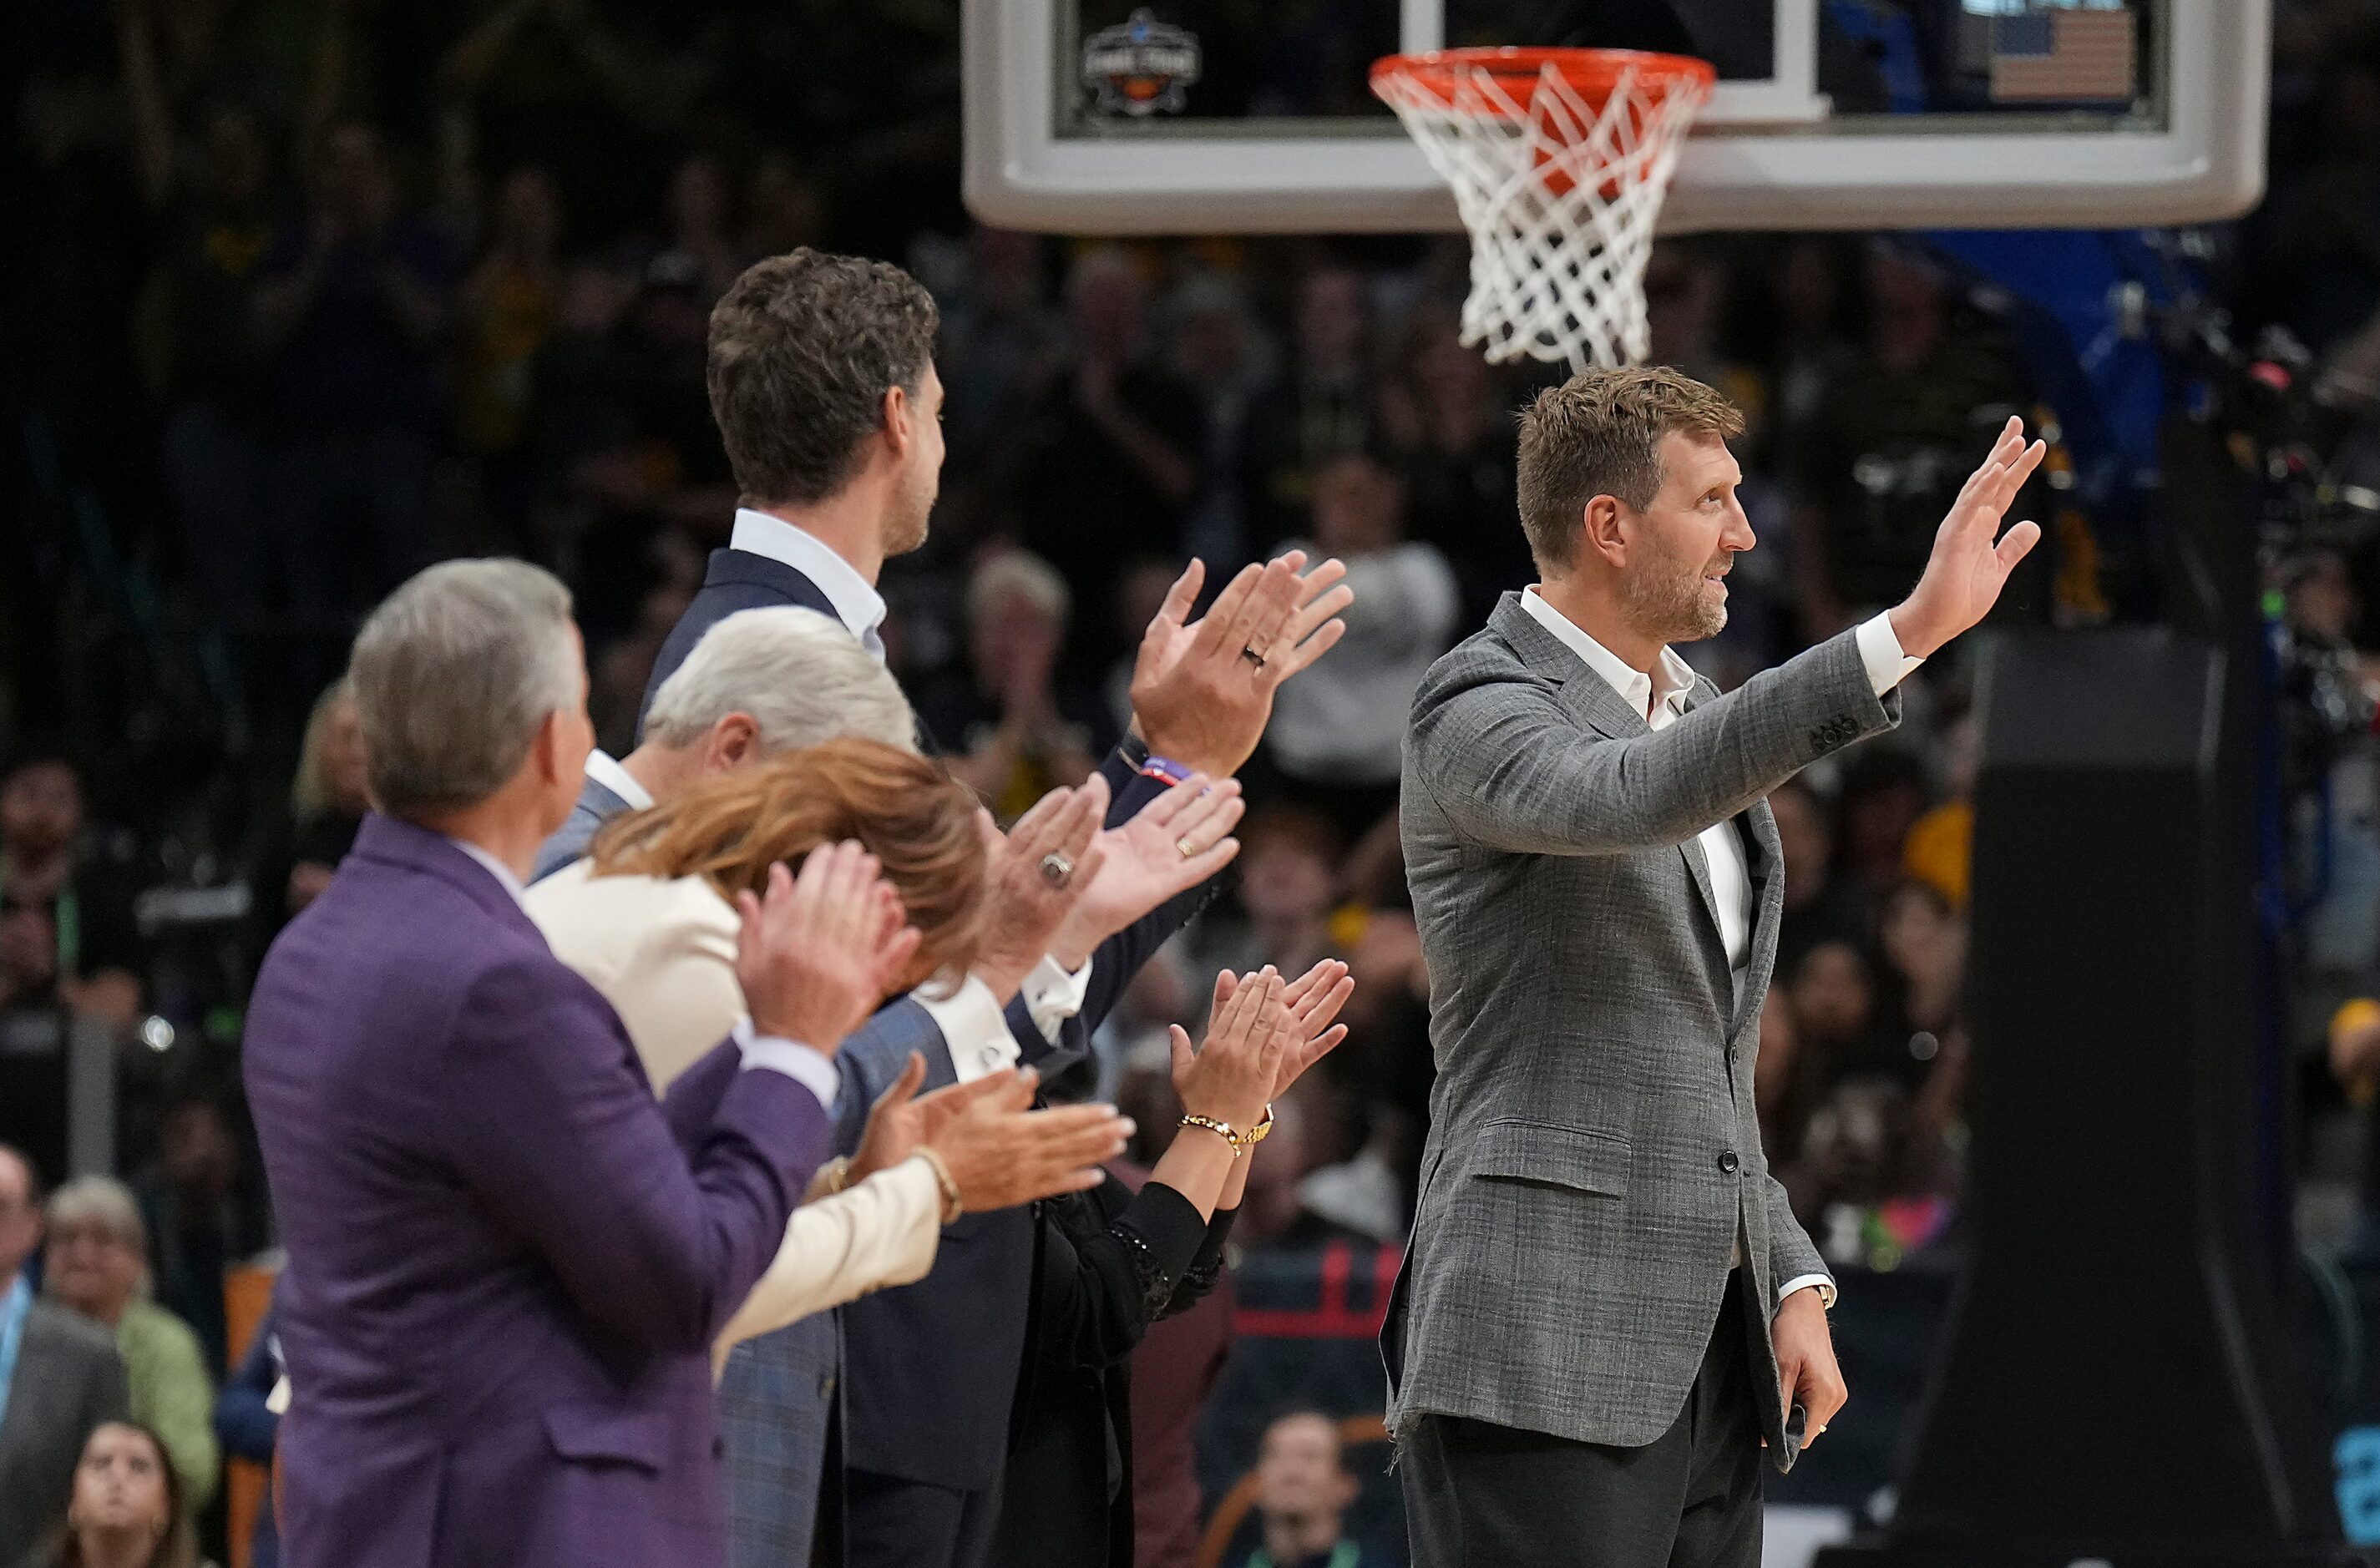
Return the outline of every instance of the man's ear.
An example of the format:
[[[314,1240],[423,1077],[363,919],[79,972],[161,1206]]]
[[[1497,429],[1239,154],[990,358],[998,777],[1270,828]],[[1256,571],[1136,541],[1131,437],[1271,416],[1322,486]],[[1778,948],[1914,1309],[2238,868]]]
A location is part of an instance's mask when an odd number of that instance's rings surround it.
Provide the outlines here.
[[[886,392],[881,407],[883,433],[895,461],[905,459],[917,437],[913,423],[917,410],[905,388],[896,383]]]
[[[1618,499],[1607,494],[1598,494],[1590,500],[1584,510],[1581,554],[1595,556],[1616,567],[1625,565],[1627,544],[1625,526],[1630,517]]]
[[[565,768],[561,760],[566,751],[565,739],[561,729],[565,717],[559,709],[548,713],[539,729],[532,749],[541,783],[558,784],[562,779]]]
[[[706,736],[702,763],[705,772],[722,772],[731,771],[759,758],[760,753],[759,726],[751,714],[734,711],[721,718]]]

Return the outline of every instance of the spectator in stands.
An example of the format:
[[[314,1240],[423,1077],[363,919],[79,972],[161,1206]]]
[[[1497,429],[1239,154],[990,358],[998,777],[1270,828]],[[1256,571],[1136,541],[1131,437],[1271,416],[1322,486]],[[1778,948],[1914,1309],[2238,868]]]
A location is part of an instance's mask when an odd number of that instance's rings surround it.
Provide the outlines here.
[[[1912,824],[1903,845],[1902,861],[1908,874],[1934,890],[1951,910],[1964,910],[1971,893],[1973,821],[1973,795],[1980,761],[1980,733],[1975,714],[1963,711],[1944,727],[1939,755],[1948,798],[1925,812]]]
[[[735,226],[731,186],[718,159],[699,153],[682,160],[671,175],[664,201],[668,239],[663,254],[683,259],[694,281],[695,294],[705,309],[726,291],[750,260],[735,236]]]
[[[1253,808],[1241,829],[1239,904],[1245,918],[1237,922],[1211,918],[1194,941],[1199,965],[1248,969],[1269,966],[1297,974],[1331,954],[1335,944],[1330,923],[1338,894],[1342,841],[1330,820],[1304,807],[1276,805]]]
[[[1182,524],[1199,490],[1197,461],[1205,444],[1198,401],[1148,350],[1148,286],[1127,251],[1108,247],[1084,253],[1068,277],[1067,298],[1074,337],[1072,357],[1046,372],[1037,398],[1038,437],[1022,486],[1023,543],[1062,567],[1078,605],[1111,603],[1123,563],[1117,529],[1126,518],[1135,547],[1172,554],[1178,549]],[[1085,622],[1068,663],[1093,679],[1119,650],[1097,618]]]
[[[91,853],[85,840],[84,796],[79,769],[63,753],[35,749],[21,753],[0,777],[0,911],[41,918],[18,930],[41,937],[27,952],[11,941],[9,962],[18,983],[0,1003],[36,1000],[42,986],[72,1008],[128,1027],[138,1018],[141,1001],[140,942],[127,891]]]
[[[457,298],[460,346],[457,414],[463,450],[484,458],[506,457],[521,447],[528,434],[532,363],[555,329],[561,283],[560,249],[564,221],[560,193],[545,170],[530,167],[513,171],[499,188],[486,250],[464,280]]]
[[[77,768],[63,753],[33,748],[18,755],[0,773],[0,1138],[25,1149],[40,1170],[55,1177],[67,1170],[69,1055],[79,1029],[114,1036],[130,1028],[140,1014],[145,961],[128,886],[92,850],[85,826],[82,785]]]
[[[279,1417],[273,1397],[286,1370],[280,1341],[277,1299],[254,1328],[248,1347],[220,1392],[214,1414],[214,1428],[226,1454],[270,1470],[275,1459]],[[258,1508],[249,1544],[249,1568],[279,1568],[279,1535],[276,1512],[269,1501]]]
[[[1900,1042],[1900,1055],[1889,1059],[1891,1068],[1915,1086],[1929,1074],[1944,1041],[1959,1023],[1966,945],[1965,921],[1933,885],[1912,880],[1899,884],[1884,898],[1879,918],[1879,945],[1885,970],[1887,1039]]]
[[[1860,948],[1847,941],[1828,941],[1807,951],[1795,966],[1787,986],[1792,1005],[1799,1059],[1822,1085],[1831,1083],[1847,1066],[1867,1063],[1879,1053],[1876,988],[1872,966]]]
[[[1023,551],[994,554],[974,571],[966,594],[969,667],[966,678],[946,683],[919,704],[923,733],[937,748],[950,754],[952,771],[984,797],[1000,821],[1014,821],[1051,788],[1085,783],[1118,737],[1095,692],[1058,672],[1073,605],[1064,577],[1047,563]]]
[[[1339,1421],[1318,1410],[1299,1410],[1279,1416],[1266,1427],[1259,1444],[1255,1507],[1262,1527],[1262,1543],[1245,1561],[1243,1568],[1362,1568],[1366,1561],[1358,1545],[1344,1534],[1344,1516],[1361,1492],[1358,1482],[1346,1469]]]
[[[96,1428],[81,1450],[58,1539],[26,1562],[25,1568],[199,1568],[192,1524],[196,1511],[186,1497],[182,1481],[156,1431],[138,1422],[110,1421]]]
[[[1414,693],[1428,666],[1451,643],[1460,608],[1458,585],[1451,566],[1434,545],[1404,539],[1402,483],[1381,462],[1359,451],[1330,458],[1314,477],[1311,545],[1302,540],[1292,545],[1318,557],[1336,556],[1345,562],[1355,602],[1344,617],[1349,629],[1331,660],[1283,692],[1268,734],[1269,751],[1297,798],[1327,816],[1345,842],[1356,845],[1396,808],[1404,727]]]
[[[167,401],[161,453],[163,470],[180,525],[187,560],[206,598],[208,611],[248,651],[267,603],[271,565],[263,528],[263,479],[268,436],[261,368],[249,321],[248,297],[278,223],[265,133],[252,112],[226,103],[207,115],[200,177],[169,198],[157,278],[164,318],[149,351]],[[268,674],[243,659],[242,675],[252,681]],[[167,145],[161,155],[170,169],[174,154]],[[253,701],[269,698],[270,688],[250,694]]]
[[[211,1373],[228,1365],[225,1282],[230,1268],[261,1249],[268,1238],[237,1201],[241,1156],[221,1108],[209,1094],[188,1094],[168,1106],[159,1125],[155,1160],[134,1185],[153,1249],[153,1297],[197,1333]]]
[[[1198,273],[1176,288],[1168,304],[1173,321],[1169,359],[1174,371],[1200,400],[1206,444],[1198,462],[1202,490],[1184,528],[1184,553],[1229,570],[1249,558],[1255,549],[1248,524],[1247,454],[1251,439],[1250,419],[1269,377],[1269,349],[1237,283],[1214,273]]]
[[[451,330],[458,264],[439,227],[405,210],[378,131],[349,122],[332,128],[322,140],[306,225],[286,227],[261,263],[251,300],[251,330],[269,359],[274,427],[284,437],[268,479],[269,506],[288,606],[299,630],[315,638],[300,668],[326,685],[346,614],[376,599],[432,554],[431,486],[445,418],[443,350]]]
[[[350,684],[343,675],[318,697],[309,721],[289,797],[294,828],[288,872],[279,891],[285,916],[298,913],[323,891],[352,845],[369,808],[361,729]]]
[[[200,1342],[185,1323],[150,1299],[146,1231],[135,1196],[123,1183],[105,1176],[83,1176],[61,1186],[47,1204],[44,1288],[53,1300],[114,1333],[127,1370],[131,1419],[159,1433],[177,1476],[184,1502],[193,1513],[205,1507],[216,1491],[221,1454],[212,1426],[213,1392]]]
[[[59,1522],[87,1437],[103,1422],[122,1420],[129,1410],[123,1358],[108,1333],[72,1312],[37,1298],[24,1270],[42,1238],[42,1197],[35,1170],[20,1151],[0,1143],[0,1347],[13,1347],[0,1357],[0,1562],[15,1563]]]
[[[1849,757],[1838,802],[1837,876],[1842,878],[1872,909],[1905,877],[1906,845],[1927,804],[1924,761],[1912,751],[1903,747],[1870,744]]]
[[[1786,881],[1777,963],[1779,974],[1791,975],[1804,953],[1826,942],[1863,942],[1869,928],[1868,903],[1855,884],[1837,874],[1834,821],[1829,807],[1803,782],[1789,781],[1770,796],[1785,866]]]
[[[1271,388],[1257,397],[1249,410],[1246,458],[1248,544],[1260,554],[1277,553],[1280,541],[1308,526],[1320,471],[1334,458],[1366,449],[1375,437],[1377,388],[1371,353],[1367,280],[1361,271],[1343,265],[1323,263],[1307,272],[1297,283],[1288,365]]]
[[[746,260],[782,254],[820,242],[824,226],[823,197],[817,183],[790,154],[781,150],[765,152],[757,160],[747,181],[744,204],[745,225],[740,249]]]
[[[1814,641],[1831,635],[1869,606],[1893,602],[1924,565],[1940,519],[1995,430],[2024,403],[2023,386],[2000,334],[1968,318],[1940,267],[1898,243],[1878,241],[1870,249],[1865,274],[1873,309],[1867,346],[1828,385],[1797,458],[1793,480],[1802,504],[1792,529],[1805,590],[1803,634]]]
[[[1412,537],[1437,546],[1453,567],[1462,588],[1463,607],[1455,626],[1463,636],[1484,625],[1500,594],[1519,590],[1536,577],[1524,540],[1511,523],[1517,508],[1513,400],[1476,350],[1461,344],[1451,310],[1426,304],[1408,328],[1396,372],[1382,392],[1382,422],[1402,461]]]

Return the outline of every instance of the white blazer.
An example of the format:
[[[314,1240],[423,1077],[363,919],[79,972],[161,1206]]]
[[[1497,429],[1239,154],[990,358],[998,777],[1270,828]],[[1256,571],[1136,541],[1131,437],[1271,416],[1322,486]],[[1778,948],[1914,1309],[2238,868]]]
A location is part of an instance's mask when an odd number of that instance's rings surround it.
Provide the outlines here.
[[[581,859],[529,887],[525,903],[556,956],[586,978],[610,1002],[626,1028],[658,1095],[745,1017],[746,1007],[735,969],[740,919],[732,906],[699,876],[667,880],[639,875],[592,875],[592,861]],[[913,1282],[929,1271],[937,1251],[942,1200],[939,1181],[925,1159],[913,1157],[836,1195],[812,1197],[794,1212],[776,1257],[713,1345],[714,1374],[735,1344],[885,1287]]]

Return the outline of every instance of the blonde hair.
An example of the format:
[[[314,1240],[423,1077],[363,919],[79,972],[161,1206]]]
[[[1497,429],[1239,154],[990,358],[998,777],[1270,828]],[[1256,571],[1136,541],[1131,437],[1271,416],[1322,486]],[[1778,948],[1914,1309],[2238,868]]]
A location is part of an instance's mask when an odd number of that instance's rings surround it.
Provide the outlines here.
[[[322,752],[333,714],[340,704],[353,702],[353,689],[349,678],[343,674],[317,697],[306,724],[298,768],[292,781],[290,803],[293,819],[301,823],[328,813],[333,806],[330,784],[325,773]]]
[[[642,874],[668,880],[699,874],[724,896],[764,889],[772,865],[795,867],[814,847],[855,838],[877,857],[923,939],[918,958],[928,972],[964,973],[972,966],[984,940],[989,863],[975,796],[936,762],[875,740],[844,737],[705,779],[650,808],[616,819],[599,833],[591,845],[594,874]]]

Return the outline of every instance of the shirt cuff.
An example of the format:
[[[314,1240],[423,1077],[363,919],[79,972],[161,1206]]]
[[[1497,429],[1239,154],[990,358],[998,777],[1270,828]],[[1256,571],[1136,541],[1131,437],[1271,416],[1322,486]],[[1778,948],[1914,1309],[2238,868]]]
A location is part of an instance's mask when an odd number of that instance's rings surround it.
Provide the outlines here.
[[[938,1027],[944,1040],[957,1083],[971,1082],[1014,1066],[1020,1054],[1002,1009],[987,985],[972,973],[954,991],[939,998],[923,990],[911,993]]]
[[[1805,1288],[1815,1288],[1819,1291],[1822,1306],[1830,1311],[1837,1300],[1837,1287],[1831,1278],[1823,1274],[1806,1274],[1786,1282],[1779,1291],[1779,1304],[1795,1293]]]
[[[1906,656],[1887,614],[1879,614],[1859,626],[1854,635],[1873,689],[1879,698],[1892,689],[1921,665],[1924,660]]]
[[[1053,1045],[1058,1043],[1064,1022],[1079,1014],[1085,1003],[1094,959],[1087,959],[1080,969],[1070,974],[1052,957],[1046,954],[1024,980],[1019,990],[1030,1016],[1041,1034]]]
[[[741,1053],[743,1068],[774,1071],[788,1076],[810,1090],[825,1112],[832,1115],[840,1089],[840,1075],[831,1058],[808,1047],[781,1037],[758,1037],[748,1017],[737,1021],[732,1033]]]

